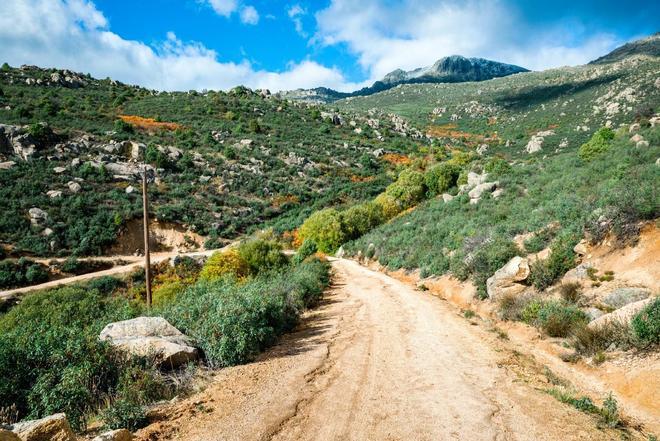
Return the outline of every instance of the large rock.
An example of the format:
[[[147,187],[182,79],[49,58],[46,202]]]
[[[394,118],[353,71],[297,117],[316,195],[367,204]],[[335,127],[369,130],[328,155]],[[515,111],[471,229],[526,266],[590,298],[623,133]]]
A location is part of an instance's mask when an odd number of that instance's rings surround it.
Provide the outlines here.
[[[625,326],[629,325],[633,317],[652,302],[653,298],[648,298],[627,305],[612,312],[604,315],[590,322],[588,326],[593,329],[596,329],[611,323],[618,323]]]
[[[154,357],[158,365],[164,368],[175,368],[190,361],[194,361],[198,356],[198,350],[192,346],[190,339],[173,326],[162,317],[140,317],[133,319],[109,324],[101,331],[99,339],[111,342],[115,346],[131,354],[139,356]]]
[[[470,203],[474,204],[477,203],[485,192],[491,192],[497,188],[498,182],[486,182],[477,185],[472,189],[468,193],[470,199]]]
[[[625,288],[617,288],[603,298],[603,303],[613,308],[617,309],[632,303],[649,298],[650,293],[647,289],[640,288],[623,287]]]
[[[496,301],[504,295],[511,294],[518,294],[524,291],[527,287],[519,282],[526,280],[530,273],[529,263],[527,259],[519,256],[515,256],[508,263],[498,270],[487,281],[487,292],[490,299]]]
[[[31,208],[30,208],[28,212],[30,217],[30,220],[33,225],[40,225],[46,221],[47,221],[49,217],[47,213],[43,210],[39,208],[35,207]]]
[[[0,441],[21,441],[21,439],[14,432],[0,428]]]
[[[132,441],[133,437],[131,433],[126,429],[119,429],[107,432],[106,432],[92,439],[92,441]]]
[[[18,435],[22,441],[75,441],[76,438],[72,431],[65,414],[59,413],[40,419],[17,423],[11,426],[11,430]]]
[[[31,159],[36,153],[44,147],[42,143],[37,141],[24,127],[0,124],[0,153],[11,154],[18,156],[20,159],[25,160]]]
[[[486,173],[481,174],[481,175],[473,172],[469,172],[467,178],[467,184],[468,188],[472,188],[476,186],[485,182],[488,176]]]

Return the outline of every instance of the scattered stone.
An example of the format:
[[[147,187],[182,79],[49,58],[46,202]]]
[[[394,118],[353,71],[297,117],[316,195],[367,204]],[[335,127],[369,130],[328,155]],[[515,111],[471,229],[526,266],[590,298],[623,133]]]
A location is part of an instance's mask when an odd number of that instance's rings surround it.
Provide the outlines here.
[[[16,163],[17,162],[12,161],[9,161],[5,162],[0,162],[0,170],[8,170],[12,168]]]
[[[48,196],[52,199],[58,198],[62,196],[62,191],[58,190],[50,190],[46,192],[47,196]]]
[[[650,296],[650,291],[640,288],[623,287],[625,288],[618,288],[610,293],[603,299],[603,303],[616,309],[618,309],[631,303],[646,299]]]
[[[525,148],[525,149],[529,154],[536,153],[542,150],[544,139],[543,137],[534,135],[527,144]]]
[[[54,232],[51,228],[46,228],[42,231],[41,235],[45,237],[48,237],[55,233]]]
[[[128,194],[132,194],[135,190],[135,188],[134,187],[129,185],[130,186],[126,187],[125,192]]]
[[[339,258],[343,258],[345,253],[343,246],[340,246],[340,247],[335,254],[335,257]]]
[[[488,176],[486,173],[484,173],[480,175],[476,173],[472,172],[469,172],[467,178],[467,185],[469,188],[473,188],[476,186],[485,182]]]
[[[76,437],[73,433],[65,414],[59,413],[41,419],[22,422],[10,426],[12,431],[19,436],[22,441],[75,441]]]
[[[515,256],[508,263],[498,270],[487,281],[487,292],[490,299],[495,301],[507,294],[521,294],[527,287],[519,282],[526,280],[530,273],[529,263],[527,259],[519,256]]]
[[[587,254],[588,252],[586,244],[586,240],[582,239],[574,248],[573,251],[578,255],[583,256]]]
[[[134,355],[143,356],[153,356],[158,365],[163,368],[176,368],[188,362],[196,360],[198,356],[198,350],[192,346],[190,339],[173,326],[162,317],[140,317],[133,319],[109,324],[100,332],[99,339],[111,342],[115,346]]]
[[[133,437],[131,433],[126,429],[119,429],[107,432],[106,432],[92,439],[92,441],[132,441]]]
[[[67,184],[67,185],[69,189],[72,193],[76,193],[80,192],[82,188],[80,184],[77,182],[73,181],[69,181]]]
[[[450,194],[446,193],[443,193],[442,196],[443,201],[446,203],[452,201],[454,198],[455,197]]]
[[[641,140],[636,143],[636,148],[642,148],[647,147],[649,146],[649,142],[645,140]]]
[[[491,196],[496,199],[500,197],[504,192],[504,189],[500,188],[499,188],[492,192]]]
[[[630,142],[632,142],[636,144],[640,142],[640,141],[644,141],[644,138],[639,134],[635,134],[630,138]]]
[[[471,200],[470,203],[475,203],[479,201],[484,192],[492,192],[497,187],[497,182],[486,182],[476,186],[468,192],[468,194]]]
[[[66,171],[66,167],[56,167],[52,170],[57,174],[60,174]]]
[[[48,215],[46,212],[39,208],[33,207],[34,208],[30,208],[28,212],[30,217],[31,223],[34,225],[39,225],[44,222],[48,220]]]
[[[488,150],[488,144],[481,144],[476,150],[477,154],[478,154],[481,156],[483,156]]]
[[[629,129],[629,133],[633,133],[636,132],[640,130],[640,124],[638,123],[634,123],[630,125]]]

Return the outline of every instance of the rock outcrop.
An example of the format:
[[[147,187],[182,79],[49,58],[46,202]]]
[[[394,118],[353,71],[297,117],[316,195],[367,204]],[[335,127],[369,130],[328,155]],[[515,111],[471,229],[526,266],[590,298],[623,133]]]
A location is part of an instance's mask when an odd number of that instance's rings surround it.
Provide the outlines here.
[[[75,441],[76,438],[70,426],[65,414],[59,413],[41,419],[22,422],[10,426],[11,430],[23,441]]]
[[[132,441],[133,439],[132,433],[125,429],[118,429],[112,431],[106,432],[99,435],[92,439],[92,441]]]
[[[654,299],[648,298],[627,305],[612,312],[604,315],[590,322],[588,326],[593,329],[596,329],[603,326],[614,323],[618,323],[626,326],[630,323],[634,316],[647,306]]]
[[[621,308],[629,304],[648,298],[650,294],[649,290],[641,288],[627,287],[622,288],[617,288],[603,298],[603,303],[615,309]]]
[[[21,439],[14,432],[4,429],[0,428],[0,441],[21,441]]]
[[[133,355],[148,357],[152,357],[161,368],[176,368],[184,364],[197,359],[198,355],[197,349],[193,347],[190,339],[173,326],[162,317],[139,317],[134,319],[108,324],[101,332],[99,338],[110,342],[115,346]]]
[[[519,256],[515,256],[508,263],[498,270],[487,281],[487,292],[490,299],[496,301],[505,295],[522,293],[527,287],[519,282],[526,280],[530,273],[529,263],[527,259]]]

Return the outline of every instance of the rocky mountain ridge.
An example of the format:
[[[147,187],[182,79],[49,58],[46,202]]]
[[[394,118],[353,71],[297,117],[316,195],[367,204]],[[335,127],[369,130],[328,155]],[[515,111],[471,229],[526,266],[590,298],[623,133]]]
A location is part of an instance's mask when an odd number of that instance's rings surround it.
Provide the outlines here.
[[[350,93],[340,92],[324,87],[309,89],[300,89],[279,93],[283,98],[295,100],[326,103],[349,97],[366,96],[387,90],[401,84],[426,83],[451,83],[473,81],[481,81],[530,71],[522,67],[481,58],[468,58],[458,55],[452,55],[438,60],[432,65],[408,71],[397,69],[389,73],[381,80],[377,81],[372,85]]]

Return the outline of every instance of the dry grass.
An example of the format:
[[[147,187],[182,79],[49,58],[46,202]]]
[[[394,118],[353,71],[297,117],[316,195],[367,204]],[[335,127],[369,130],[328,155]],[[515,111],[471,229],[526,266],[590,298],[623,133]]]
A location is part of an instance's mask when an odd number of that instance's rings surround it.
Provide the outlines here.
[[[148,118],[132,115],[120,115],[119,118],[123,121],[130,124],[136,128],[150,131],[157,130],[164,130],[173,131],[184,127],[179,124],[170,122],[159,122],[152,118]]]

